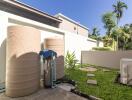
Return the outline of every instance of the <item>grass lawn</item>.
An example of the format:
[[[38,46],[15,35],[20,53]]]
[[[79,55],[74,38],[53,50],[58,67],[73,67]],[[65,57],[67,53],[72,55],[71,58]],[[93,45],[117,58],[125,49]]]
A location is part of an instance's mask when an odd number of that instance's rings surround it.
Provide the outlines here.
[[[114,82],[115,79],[117,74],[117,70],[110,70],[109,72],[105,72],[101,69],[103,68],[97,67],[98,70],[95,72],[88,72],[88,73],[92,73],[96,75],[95,76],[93,79],[96,79],[98,83],[98,85],[97,86],[89,85],[85,82],[87,82],[87,79],[91,79],[87,77],[87,73],[87,72],[79,70],[79,69],[74,70],[72,69],[66,69],[66,73],[69,78],[76,81],[77,83],[77,89],[80,91],[89,95],[92,95],[103,99],[104,100],[132,100],[132,87],[130,87],[122,85],[115,83]]]

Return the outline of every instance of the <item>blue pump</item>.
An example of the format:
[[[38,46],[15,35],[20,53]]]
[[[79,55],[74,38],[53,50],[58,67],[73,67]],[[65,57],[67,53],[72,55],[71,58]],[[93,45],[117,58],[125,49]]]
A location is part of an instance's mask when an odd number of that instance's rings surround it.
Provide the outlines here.
[[[40,51],[39,55],[40,55],[43,59],[44,64],[46,60],[47,62],[47,67],[49,67],[49,71],[48,69],[49,72],[48,72],[50,76],[50,79],[47,79],[46,76],[47,76],[46,73],[47,71],[44,70],[44,77],[45,83],[44,81],[45,87],[50,87],[54,88],[56,86],[55,81],[56,83],[56,65],[55,58],[57,57],[57,53],[55,51],[46,49],[47,50]],[[50,82],[45,82],[48,81]]]
[[[57,57],[57,53],[52,50],[45,49],[47,50],[40,51],[39,55],[44,57],[45,59],[49,59],[53,57]]]

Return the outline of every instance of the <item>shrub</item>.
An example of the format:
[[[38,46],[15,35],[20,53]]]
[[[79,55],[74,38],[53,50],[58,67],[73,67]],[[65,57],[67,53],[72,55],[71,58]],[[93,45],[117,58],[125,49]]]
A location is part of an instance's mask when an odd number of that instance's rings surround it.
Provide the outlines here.
[[[99,51],[111,51],[113,50],[109,47],[93,47],[92,50]]]
[[[75,53],[75,52],[70,53],[68,50],[65,58],[65,61],[66,67],[74,69],[78,61],[76,58]]]
[[[130,41],[127,45],[126,43],[126,50],[132,50],[132,43]]]

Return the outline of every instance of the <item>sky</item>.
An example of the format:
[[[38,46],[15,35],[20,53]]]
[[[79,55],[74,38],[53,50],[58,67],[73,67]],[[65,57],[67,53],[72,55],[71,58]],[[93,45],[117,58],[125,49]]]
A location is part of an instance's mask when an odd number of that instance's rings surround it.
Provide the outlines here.
[[[103,26],[102,19],[102,15],[107,12],[113,11],[113,7],[112,6],[115,2],[116,4],[116,0],[18,0],[33,7],[38,9],[51,15],[54,15],[58,13],[61,13],[70,18],[89,28],[89,30],[92,30],[93,27],[97,27],[100,31],[100,34],[103,35],[105,34],[105,30]],[[120,25],[122,25],[132,23],[132,0],[121,0],[124,2],[128,5],[128,9],[123,11],[125,12],[124,13],[122,18],[119,24]]]

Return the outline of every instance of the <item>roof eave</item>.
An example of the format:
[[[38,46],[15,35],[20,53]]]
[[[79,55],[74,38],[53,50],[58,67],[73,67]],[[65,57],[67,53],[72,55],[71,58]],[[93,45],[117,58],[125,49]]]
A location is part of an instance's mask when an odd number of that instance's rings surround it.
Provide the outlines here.
[[[53,20],[59,22],[60,23],[63,21],[55,17],[41,11],[37,9],[25,4],[15,0],[3,0],[3,2],[10,4],[19,8],[21,8],[29,11],[42,16],[45,17],[46,17]]]

